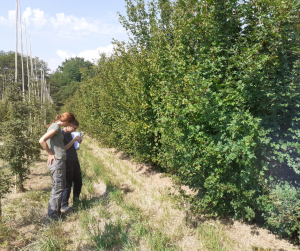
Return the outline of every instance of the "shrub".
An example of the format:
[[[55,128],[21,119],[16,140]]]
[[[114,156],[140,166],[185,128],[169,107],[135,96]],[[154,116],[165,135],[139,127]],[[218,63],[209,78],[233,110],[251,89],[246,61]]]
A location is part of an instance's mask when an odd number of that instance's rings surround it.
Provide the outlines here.
[[[300,223],[299,219],[300,205],[300,194],[299,187],[296,187],[287,182],[281,182],[281,183],[274,185],[270,192],[271,201],[265,206],[264,211],[264,217],[266,221],[266,226],[270,228],[274,232],[280,236],[285,237],[298,237],[300,240]]]
[[[188,186],[199,193],[192,200],[194,210],[204,212],[209,215],[232,215],[236,218],[254,219],[256,211],[263,210],[270,200],[265,189],[259,181],[286,167],[292,168],[295,173],[299,173],[299,124],[300,118],[299,35],[300,5],[299,1],[280,1],[266,0],[250,1],[228,0],[223,1],[165,0],[150,1],[147,8],[143,0],[127,1],[127,17],[120,17],[121,22],[131,35],[131,40],[127,44],[115,42],[116,47],[112,55],[102,55],[92,75],[86,75],[77,96],[81,102],[70,99],[66,107],[71,108],[84,123],[84,129],[107,145],[121,149],[133,155],[136,159],[155,163],[174,176],[180,183]]]

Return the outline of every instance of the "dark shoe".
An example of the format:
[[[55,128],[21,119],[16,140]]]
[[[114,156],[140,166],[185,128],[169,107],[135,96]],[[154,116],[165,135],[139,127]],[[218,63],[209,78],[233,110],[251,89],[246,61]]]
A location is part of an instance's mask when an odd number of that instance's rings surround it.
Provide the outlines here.
[[[52,217],[46,216],[48,217],[43,218],[41,222],[45,224],[51,224],[51,223],[60,221],[63,219],[59,216],[60,217]]]
[[[75,211],[74,208],[67,206],[66,207],[62,207],[61,209],[61,213],[70,213]]]

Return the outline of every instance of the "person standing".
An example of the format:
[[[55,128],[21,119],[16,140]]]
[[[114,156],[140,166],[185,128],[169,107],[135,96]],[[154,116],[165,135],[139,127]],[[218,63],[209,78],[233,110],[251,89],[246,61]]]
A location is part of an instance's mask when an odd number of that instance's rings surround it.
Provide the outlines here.
[[[63,135],[60,128],[62,126],[67,126],[75,121],[75,116],[71,113],[67,112],[57,116],[51,125],[48,125],[48,129],[46,133],[40,138],[39,142],[43,148],[49,154],[47,162],[47,165],[51,173],[53,185],[48,205],[48,217],[53,220],[58,220],[61,214],[61,208],[62,194],[65,187],[66,171],[65,161],[66,159],[66,152],[65,147],[63,141]]]
[[[73,138],[72,137],[71,133],[77,130],[78,126],[79,126],[79,122],[75,119],[73,123],[66,127],[62,128],[62,133],[64,137],[64,143],[66,151],[67,156],[66,163],[66,187],[63,192],[63,195],[61,207],[61,212],[65,213],[70,212],[74,210],[73,208],[69,206],[69,199],[71,191],[73,184],[73,202],[80,198],[79,197],[81,192],[82,184],[82,176],[79,162],[77,154],[77,151],[74,146],[75,141],[82,142],[82,137],[77,136]]]

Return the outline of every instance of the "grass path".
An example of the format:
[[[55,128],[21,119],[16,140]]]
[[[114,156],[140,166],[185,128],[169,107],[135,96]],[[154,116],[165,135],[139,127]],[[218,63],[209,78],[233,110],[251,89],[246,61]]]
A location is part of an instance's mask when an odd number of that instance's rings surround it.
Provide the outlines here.
[[[83,188],[80,201],[75,203],[76,212],[65,216],[61,222],[46,223],[45,219],[47,205],[51,188],[51,180],[49,172],[45,164],[47,156],[44,152],[40,161],[32,170],[30,177],[25,186],[28,192],[21,194],[9,194],[3,203],[3,223],[0,223],[0,250],[99,250],[152,250],[159,251],[184,250],[188,251],[199,250],[257,250],[253,246],[268,248],[263,250],[295,250],[293,246],[284,240],[279,240],[265,230],[238,222],[228,221],[209,220],[191,215],[186,204],[180,202],[180,209],[177,202],[170,194],[170,190],[173,190],[171,180],[149,166],[136,164],[121,153],[116,154],[113,149],[101,148],[90,138],[86,137],[78,153],[80,157],[81,168],[83,173]]]

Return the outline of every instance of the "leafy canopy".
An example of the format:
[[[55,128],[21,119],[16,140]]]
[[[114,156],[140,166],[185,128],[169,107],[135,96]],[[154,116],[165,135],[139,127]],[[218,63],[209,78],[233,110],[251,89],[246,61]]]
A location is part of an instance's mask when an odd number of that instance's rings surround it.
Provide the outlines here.
[[[74,97],[69,99],[61,111],[72,110],[83,123],[84,129],[105,144],[124,150],[133,155],[136,159],[155,163],[171,174],[177,179],[179,184],[187,185],[197,192],[197,196],[189,198],[195,211],[200,211],[212,216],[219,215],[232,215],[236,218],[254,219],[257,213],[261,211],[279,212],[267,206],[272,202],[263,183],[272,176],[275,183],[279,178],[288,181],[290,186],[295,186],[295,181],[299,181],[300,165],[300,145],[298,141],[300,134],[300,70],[299,48],[300,36],[300,2],[295,0],[289,1],[259,0],[254,1],[244,0],[179,0],[173,1],[163,0],[151,1],[147,4],[142,0],[126,0],[127,16],[121,16],[120,21],[132,37],[129,43],[114,42],[116,46],[113,55],[102,55],[92,73],[86,75]],[[280,231],[291,236],[299,231],[299,226],[294,224],[291,231]],[[271,216],[280,220],[283,216]],[[285,196],[291,196],[297,193],[296,187],[295,192]],[[275,191],[280,191],[274,183]],[[289,198],[288,203],[295,201]]]
[[[81,69],[88,69],[92,68],[93,64],[91,62],[87,61],[84,58],[76,57],[74,58],[66,59],[58,68],[55,73],[51,75],[50,79],[51,85],[51,94],[53,98],[54,102],[59,107],[63,105],[65,101],[69,96],[74,94],[80,85],[80,83],[82,80],[82,74]]]

